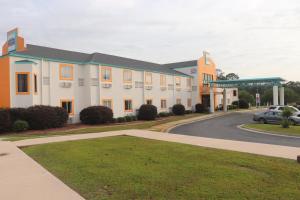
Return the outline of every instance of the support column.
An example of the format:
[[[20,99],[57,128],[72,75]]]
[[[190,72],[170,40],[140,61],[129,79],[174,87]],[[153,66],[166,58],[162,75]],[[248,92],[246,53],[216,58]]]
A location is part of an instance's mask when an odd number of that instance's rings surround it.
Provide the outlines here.
[[[215,109],[214,111],[215,107],[214,109],[215,106],[214,105],[214,88],[212,84],[210,87],[210,113],[214,113]]]
[[[223,111],[226,112],[227,112],[227,92],[226,88],[224,88],[223,93]]]
[[[280,94],[280,105],[285,105],[284,102],[285,102],[284,97],[284,87],[280,87],[280,92],[279,90]]]
[[[278,86],[273,86],[273,105],[277,106],[278,104]]]

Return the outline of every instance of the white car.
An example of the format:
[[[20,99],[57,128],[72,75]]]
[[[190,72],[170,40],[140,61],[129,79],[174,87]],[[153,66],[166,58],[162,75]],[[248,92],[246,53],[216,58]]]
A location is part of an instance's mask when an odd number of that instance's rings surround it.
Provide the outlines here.
[[[271,106],[267,109],[274,111],[282,111],[286,108],[287,108],[291,109],[293,113],[299,113],[300,112],[299,109],[295,108],[297,107],[291,106]]]

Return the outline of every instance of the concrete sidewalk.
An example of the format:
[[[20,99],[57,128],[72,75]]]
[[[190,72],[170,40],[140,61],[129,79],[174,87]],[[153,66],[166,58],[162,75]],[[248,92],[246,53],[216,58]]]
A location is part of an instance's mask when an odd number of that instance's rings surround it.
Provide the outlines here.
[[[13,142],[17,147],[22,147],[40,144],[44,144],[54,142],[74,141],[75,140],[89,139],[121,135],[125,135],[150,139],[181,143],[204,147],[236,151],[255,154],[269,156],[285,158],[292,159],[297,159],[297,155],[300,155],[300,148],[294,147],[274,145],[267,144],[246,142],[229,140],[217,139],[201,137],[184,135],[165,133],[143,130],[125,130],[121,131],[116,131],[100,133],[83,134],[63,136],[44,138],[30,139]]]
[[[81,196],[71,189],[41,166],[23,152],[11,142],[4,142],[0,141],[0,199],[3,200],[85,200]]]

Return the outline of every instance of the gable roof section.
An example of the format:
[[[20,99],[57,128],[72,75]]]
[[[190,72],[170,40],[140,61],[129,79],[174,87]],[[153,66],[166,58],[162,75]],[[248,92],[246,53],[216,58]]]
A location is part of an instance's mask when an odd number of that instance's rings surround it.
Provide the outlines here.
[[[100,53],[96,53],[90,54],[72,51],[65,50],[28,44],[25,51],[16,52],[11,55],[16,55],[33,57],[49,59],[60,61],[70,62],[74,62],[82,64],[94,63],[95,64],[110,65],[114,66],[119,67],[129,68],[135,70],[141,70],[165,73],[178,75],[185,76],[190,76],[172,69],[171,67],[167,67],[163,65],[155,63],[143,61],[122,57],[105,54]]]

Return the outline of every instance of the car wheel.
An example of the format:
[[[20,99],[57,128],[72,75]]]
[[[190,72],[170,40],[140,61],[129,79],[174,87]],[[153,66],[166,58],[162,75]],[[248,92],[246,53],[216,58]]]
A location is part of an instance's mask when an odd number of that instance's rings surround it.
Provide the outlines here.
[[[267,123],[265,119],[261,118],[259,120],[260,125],[261,124],[266,124]]]

